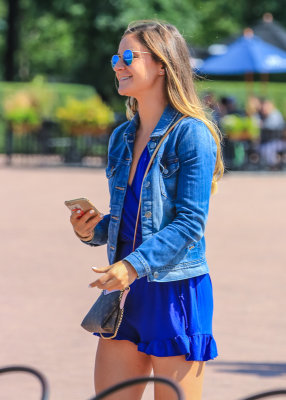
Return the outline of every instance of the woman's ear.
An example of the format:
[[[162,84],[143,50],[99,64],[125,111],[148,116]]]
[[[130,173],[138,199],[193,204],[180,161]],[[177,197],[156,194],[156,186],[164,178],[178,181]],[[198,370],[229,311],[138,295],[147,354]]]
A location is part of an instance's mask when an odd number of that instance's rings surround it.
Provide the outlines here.
[[[165,69],[163,65],[162,65],[159,71],[159,75],[165,75]]]

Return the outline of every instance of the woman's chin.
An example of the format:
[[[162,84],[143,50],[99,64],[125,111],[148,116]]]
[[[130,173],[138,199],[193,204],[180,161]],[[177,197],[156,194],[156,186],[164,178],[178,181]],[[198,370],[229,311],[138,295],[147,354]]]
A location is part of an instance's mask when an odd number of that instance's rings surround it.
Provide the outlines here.
[[[134,86],[132,91],[132,87],[133,85],[129,81],[131,80],[129,80],[125,81],[119,82],[118,93],[123,96],[135,97],[134,96]]]
[[[129,91],[128,88],[123,88],[119,87],[118,90],[119,95],[126,96],[132,96],[130,89]]]

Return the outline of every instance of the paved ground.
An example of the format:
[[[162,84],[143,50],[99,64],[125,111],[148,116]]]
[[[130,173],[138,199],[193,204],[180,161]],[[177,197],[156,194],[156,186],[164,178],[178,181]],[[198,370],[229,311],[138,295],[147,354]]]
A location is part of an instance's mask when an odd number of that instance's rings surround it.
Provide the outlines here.
[[[73,234],[69,222],[69,213],[63,204],[63,200],[83,195],[93,200],[102,213],[108,211],[107,186],[103,170],[61,169],[8,169],[1,167],[0,174],[2,199],[1,204],[0,244],[1,264],[0,295],[1,308],[0,323],[1,328],[0,339],[1,366],[9,364],[26,364],[37,368],[45,374],[51,386],[50,400],[87,400],[93,393],[93,367],[97,338],[85,332],[80,326],[81,319],[98,293],[87,288],[88,284],[95,277],[90,267],[94,265],[107,265],[106,248],[90,248],[81,244]],[[215,302],[214,331],[220,354],[216,360],[208,363],[205,377],[204,400],[237,400],[258,391],[286,387],[286,303],[285,294],[286,280],[285,243],[286,221],[286,174],[275,173],[248,174],[230,173],[221,180],[218,194],[211,198],[210,213],[206,234],[207,242],[207,253],[214,289]],[[36,400],[40,398],[38,385],[34,379],[21,375],[0,378],[0,400],[10,400],[18,398]],[[152,400],[152,388],[148,387],[143,400]]]

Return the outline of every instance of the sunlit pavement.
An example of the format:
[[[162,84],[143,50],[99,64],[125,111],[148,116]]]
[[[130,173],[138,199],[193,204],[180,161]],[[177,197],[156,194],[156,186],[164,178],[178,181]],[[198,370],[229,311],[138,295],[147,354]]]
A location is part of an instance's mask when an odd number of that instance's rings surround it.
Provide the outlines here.
[[[88,289],[88,284],[96,278],[91,266],[107,266],[106,247],[91,248],[82,244],[73,234],[69,220],[69,212],[63,204],[64,200],[82,196],[88,197],[105,214],[109,204],[105,174],[103,169],[23,169],[2,167],[0,171],[1,193],[1,264],[0,297],[1,305],[0,324],[1,328],[0,365],[23,364],[38,368],[47,378],[51,389],[50,400],[78,400],[91,398],[93,391],[93,364],[98,339],[81,328],[79,323],[99,293],[95,289]],[[211,198],[210,213],[206,232],[207,254],[214,290],[215,311],[214,318],[214,332],[220,356],[207,364],[203,399],[208,400],[235,400],[260,391],[286,387],[286,298],[285,294],[286,280],[285,242],[286,230],[286,173],[257,174],[228,173],[219,184],[219,192]],[[37,400],[41,397],[39,387],[34,378],[18,374],[0,378],[0,399],[15,400],[19,395],[26,400]],[[151,386],[145,391],[144,400],[153,399]]]

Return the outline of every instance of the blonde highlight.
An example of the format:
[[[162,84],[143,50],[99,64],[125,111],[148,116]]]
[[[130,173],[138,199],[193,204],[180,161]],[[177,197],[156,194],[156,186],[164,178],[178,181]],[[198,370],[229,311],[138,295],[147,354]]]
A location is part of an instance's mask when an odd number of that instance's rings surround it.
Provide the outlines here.
[[[144,20],[142,21],[136,21],[129,24],[123,36],[130,34],[135,35],[136,39],[144,45],[151,53],[155,61],[159,61],[163,63],[165,71],[166,94],[170,104],[182,114],[201,120],[207,126],[215,140],[217,147],[217,154],[216,161],[211,188],[211,195],[217,191],[217,182],[223,176],[224,168],[221,145],[222,135],[217,126],[208,118],[203,106],[195,90],[193,74],[189,57],[189,51],[186,42],[175,26],[155,20]],[[126,104],[126,113],[128,120],[132,119],[138,109],[138,103],[136,99],[132,97],[128,97]]]

